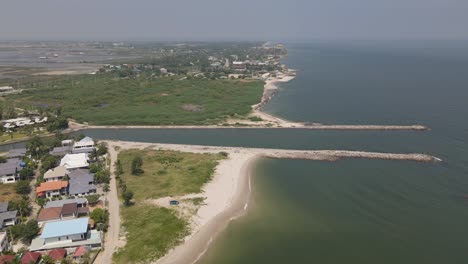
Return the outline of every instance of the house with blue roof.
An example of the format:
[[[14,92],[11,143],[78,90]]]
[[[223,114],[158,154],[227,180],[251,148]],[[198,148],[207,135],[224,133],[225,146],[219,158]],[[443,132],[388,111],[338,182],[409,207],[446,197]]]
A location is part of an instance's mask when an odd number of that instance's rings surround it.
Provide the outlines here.
[[[32,241],[30,248],[31,251],[47,250],[57,248],[74,248],[80,246],[88,246],[94,248],[98,248],[102,246],[101,232],[94,230],[89,230],[88,224],[89,218],[87,217],[74,219],[45,223],[41,235]]]

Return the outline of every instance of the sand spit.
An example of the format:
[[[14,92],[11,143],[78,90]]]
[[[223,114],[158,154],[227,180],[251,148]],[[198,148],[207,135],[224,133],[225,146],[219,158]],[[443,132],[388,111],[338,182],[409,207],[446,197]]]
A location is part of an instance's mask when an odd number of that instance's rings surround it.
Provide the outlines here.
[[[219,233],[233,220],[245,213],[247,209],[251,190],[250,185],[250,179],[251,167],[257,159],[262,157],[275,158],[300,159],[327,161],[335,161],[346,158],[380,159],[389,160],[406,160],[420,162],[437,162],[441,160],[429,155],[416,153],[404,154],[356,151],[336,150],[296,150],[249,148],[190,145],[165,144],[116,141],[104,141],[114,150],[117,146],[119,150],[132,149],[160,149],[198,153],[211,153],[228,152],[228,158],[221,161],[217,167],[213,180],[204,186],[202,194],[191,194],[180,197],[166,197],[152,201],[153,205],[164,206],[171,199],[181,200],[200,196],[205,197],[204,203],[191,220],[192,233],[184,239],[184,243],[174,248],[165,256],[155,263],[160,264],[196,263],[203,255]]]

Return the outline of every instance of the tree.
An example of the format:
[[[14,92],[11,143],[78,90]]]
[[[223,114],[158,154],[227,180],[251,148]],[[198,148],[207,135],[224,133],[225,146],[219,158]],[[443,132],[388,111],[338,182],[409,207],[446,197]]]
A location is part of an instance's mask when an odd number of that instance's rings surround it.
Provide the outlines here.
[[[34,169],[28,166],[26,168],[22,169],[19,173],[20,180],[24,180],[23,181],[27,180],[34,175]]]
[[[42,140],[42,139],[37,136],[34,136],[26,145],[27,151],[30,155],[36,159],[39,159],[42,155],[48,151],[47,147],[44,144]]]
[[[0,163],[6,163],[7,162],[7,158],[3,156],[0,156]]]
[[[123,192],[124,205],[128,206],[131,205],[131,201],[133,198],[133,193],[132,191],[127,189],[125,192]]]
[[[106,183],[108,184],[110,181],[110,174],[109,170],[104,169],[95,173],[95,180],[97,184]]]
[[[40,263],[47,264],[53,264],[55,263],[53,259],[48,255],[43,255],[42,258],[42,262]]]
[[[101,167],[99,163],[92,163],[89,168],[90,173],[97,173],[100,169],[101,171]]]
[[[106,231],[108,226],[109,216],[109,215],[108,211],[100,208],[95,208],[90,215],[90,218],[94,220],[98,225],[96,226],[100,226],[100,229]]]
[[[141,156],[135,156],[132,161],[131,166],[131,171],[133,175],[139,175],[143,173],[144,172],[142,168],[143,162]]]
[[[99,197],[101,197],[97,194],[91,194],[93,195],[89,195],[85,198],[87,198],[89,204],[92,205],[96,205],[99,201]]]
[[[25,195],[29,194],[31,191],[31,189],[30,182],[26,180],[21,180],[17,182],[16,187],[16,191],[18,194]]]
[[[107,146],[104,144],[102,143],[98,145],[97,150],[97,155],[100,156],[107,154],[108,150]]]
[[[31,243],[32,239],[34,239],[38,234],[40,230],[38,224],[38,223],[35,219],[32,219],[25,223],[27,224],[20,224],[24,226],[21,228],[20,229],[20,236],[23,243],[27,244]]]
[[[123,169],[119,158],[115,163],[114,165],[115,171],[115,175],[118,177],[123,174]]]
[[[41,165],[41,171],[44,172],[45,172],[50,169],[54,168],[58,165],[59,159],[57,156],[50,155],[46,155],[46,156],[42,158]]]
[[[20,215],[23,216],[29,216],[32,211],[32,208],[28,196],[25,195],[20,198],[17,198],[9,202],[9,210],[15,210],[19,211]]]

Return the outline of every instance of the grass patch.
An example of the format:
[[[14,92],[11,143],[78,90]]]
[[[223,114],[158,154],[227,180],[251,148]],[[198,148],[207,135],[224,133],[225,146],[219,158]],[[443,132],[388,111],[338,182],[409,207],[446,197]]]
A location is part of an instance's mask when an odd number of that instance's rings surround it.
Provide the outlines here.
[[[16,192],[16,183],[11,183],[7,184],[0,184],[0,202],[5,202],[13,200],[19,196]]]
[[[172,210],[165,208],[160,208],[149,205],[134,205],[136,206],[122,208],[122,215],[124,220],[123,224],[128,232],[127,237],[127,244],[113,256],[116,263],[148,263],[161,257],[171,249],[182,241],[182,240],[189,232],[188,221],[178,218]]]
[[[159,150],[125,150],[120,152],[118,157],[122,166],[123,173],[120,177],[125,181],[127,188],[134,193],[134,205],[129,207],[123,206],[122,210],[123,225],[127,232],[127,244],[114,255],[114,262],[119,263],[146,263],[151,262],[163,256],[172,248],[181,242],[184,237],[189,234],[189,221],[183,217],[179,217],[176,211],[172,209],[158,207],[144,202],[147,199],[154,199],[166,196],[184,195],[190,193],[200,193],[203,185],[212,179],[217,162],[225,157],[220,154],[201,154]],[[144,174],[136,175],[131,175],[131,162],[136,155],[142,157]],[[205,198],[195,198],[190,201],[195,205],[202,205]]]
[[[200,154],[161,150],[126,150],[119,153],[119,158],[121,162],[124,173],[121,177],[126,182],[127,188],[134,192],[134,199],[137,201],[148,199],[156,199],[162,197],[183,195],[191,193],[200,193],[203,185],[211,180],[219,160],[226,158],[220,154]],[[131,174],[131,162],[135,156],[141,156],[143,159],[143,167],[144,173],[137,176]]]
[[[48,108],[62,106],[63,114],[72,118],[79,122],[85,122],[98,125],[205,125],[221,123],[229,117],[237,115],[248,115],[251,111],[251,105],[258,103],[263,93],[263,81],[213,80],[203,79],[181,80],[177,77],[150,78],[144,77],[133,79],[126,79],[118,78],[111,74],[69,76],[51,80],[23,83],[22,88],[28,89],[19,94],[7,96],[7,99],[25,108]]]

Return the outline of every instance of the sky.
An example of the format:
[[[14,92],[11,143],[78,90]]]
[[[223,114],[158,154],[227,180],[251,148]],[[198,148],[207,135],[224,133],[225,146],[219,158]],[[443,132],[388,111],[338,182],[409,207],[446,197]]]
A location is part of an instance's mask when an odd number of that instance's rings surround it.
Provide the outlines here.
[[[307,41],[313,40],[468,40],[468,0],[270,0],[116,0],[2,0],[0,7],[0,40],[129,40],[152,41],[195,40],[226,41],[237,40]]]

